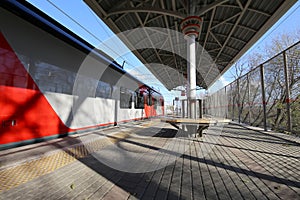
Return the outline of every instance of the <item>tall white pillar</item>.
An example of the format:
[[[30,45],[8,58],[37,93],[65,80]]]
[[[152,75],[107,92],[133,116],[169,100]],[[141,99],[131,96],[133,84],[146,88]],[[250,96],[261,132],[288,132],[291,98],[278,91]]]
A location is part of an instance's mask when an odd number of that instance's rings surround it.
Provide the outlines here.
[[[192,34],[185,38],[187,38],[187,55],[188,61],[187,65],[188,77],[188,88],[189,110],[189,117],[192,118],[196,118],[196,48],[195,41],[196,35]]]
[[[196,114],[196,60],[196,38],[199,36],[200,32],[200,25],[202,21],[201,17],[195,16],[188,16],[188,17],[182,20],[180,24],[181,30],[184,34],[187,42],[187,83],[188,111],[188,117],[195,119],[197,115]]]

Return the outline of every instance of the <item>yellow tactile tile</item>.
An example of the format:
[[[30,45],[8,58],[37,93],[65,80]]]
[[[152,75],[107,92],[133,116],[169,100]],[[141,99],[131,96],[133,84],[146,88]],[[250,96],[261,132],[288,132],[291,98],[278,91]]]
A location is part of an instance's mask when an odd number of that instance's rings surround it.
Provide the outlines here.
[[[109,144],[116,143],[125,138],[128,138],[131,132],[123,131],[116,134],[107,137],[92,141],[88,143],[82,144],[62,150],[56,152],[49,155],[47,155],[36,160],[32,160],[17,166],[0,170],[0,193],[15,187],[19,185],[27,182],[33,179],[52,172],[60,168],[73,162],[77,159],[82,158],[93,152],[98,150]],[[148,127],[157,121],[150,121],[152,122],[143,124],[144,127]]]
[[[95,151],[103,147],[105,142],[101,141],[93,141],[83,145],[84,144],[70,148],[53,153],[53,154],[42,157],[36,160],[29,161],[20,165],[13,167],[1,170],[0,173],[0,192],[13,188],[19,185],[27,182],[33,179],[49,173],[54,171],[58,169],[75,161],[76,159],[85,157],[90,153]]]

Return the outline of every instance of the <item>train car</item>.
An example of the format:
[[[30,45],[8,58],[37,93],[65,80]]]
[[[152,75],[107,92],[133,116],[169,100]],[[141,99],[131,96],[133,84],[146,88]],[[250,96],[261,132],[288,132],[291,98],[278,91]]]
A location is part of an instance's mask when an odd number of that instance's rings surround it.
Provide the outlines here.
[[[4,149],[55,138],[108,126],[112,126],[129,121],[159,116],[164,114],[164,101],[162,95],[157,91],[133,77],[111,58],[101,51],[97,49],[81,38],[27,2],[3,0],[0,5],[0,124],[0,149]]]

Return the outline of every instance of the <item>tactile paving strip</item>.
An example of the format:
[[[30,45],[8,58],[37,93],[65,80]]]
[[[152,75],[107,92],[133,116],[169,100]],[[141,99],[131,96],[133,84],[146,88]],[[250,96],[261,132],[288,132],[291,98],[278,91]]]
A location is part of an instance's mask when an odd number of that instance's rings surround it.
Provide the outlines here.
[[[90,142],[83,143],[67,148],[56,151],[49,155],[46,155],[37,159],[26,162],[16,166],[0,170],[0,193],[2,192],[18,186],[19,185],[27,182],[33,179],[52,172],[75,161],[80,158],[82,158],[106,146],[120,141],[129,137],[129,135],[133,132],[124,130],[112,135],[108,135],[100,139],[96,139]],[[142,128],[147,128],[161,122],[159,119],[155,119],[145,123],[146,122],[141,123]]]
[[[115,143],[119,141],[124,137],[128,136],[128,133],[121,132],[107,138],[103,138],[83,144],[79,144],[76,146],[60,150],[48,155],[35,160],[29,161],[20,165],[5,169],[0,171],[0,193],[6,190],[8,190],[33,179],[52,172],[58,169],[71,163],[80,158],[82,158],[110,144]]]

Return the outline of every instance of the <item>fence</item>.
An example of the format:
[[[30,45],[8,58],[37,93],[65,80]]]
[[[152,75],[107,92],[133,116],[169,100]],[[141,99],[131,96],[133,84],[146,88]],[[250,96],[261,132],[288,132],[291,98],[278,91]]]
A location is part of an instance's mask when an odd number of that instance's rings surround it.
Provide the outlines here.
[[[222,116],[233,119],[232,120],[264,128],[266,130],[270,129],[278,131],[286,131],[300,134],[300,41],[293,45],[257,67],[218,91],[206,97],[204,103],[204,112],[207,114],[217,116]]]

